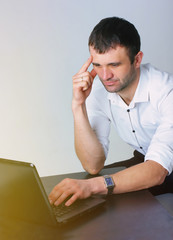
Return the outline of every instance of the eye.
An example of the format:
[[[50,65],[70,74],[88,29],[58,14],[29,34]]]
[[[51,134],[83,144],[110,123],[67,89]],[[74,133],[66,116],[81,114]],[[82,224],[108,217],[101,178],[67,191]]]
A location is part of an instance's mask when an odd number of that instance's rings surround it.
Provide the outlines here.
[[[110,65],[114,67],[116,67],[120,66],[120,63],[111,63]]]
[[[100,66],[100,64],[94,63],[93,64],[92,62],[93,66],[97,66],[95,67]]]
[[[102,66],[99,64],[94,63],[93,66],[94,68],[98,68]]]

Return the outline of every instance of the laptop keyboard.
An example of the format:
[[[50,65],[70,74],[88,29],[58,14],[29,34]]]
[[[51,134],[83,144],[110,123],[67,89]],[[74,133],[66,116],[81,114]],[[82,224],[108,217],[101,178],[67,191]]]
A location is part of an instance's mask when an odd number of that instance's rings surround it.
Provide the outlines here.
[[[74,202],[72,205],[68,206],[65,206],[65,203],[63,203],[57,206],[53,205],[53,210],[55,214],[55,216],[60,217],[72,211],[73,210],[77,209],[77,207],[78,209],[81,204],[82,206],[82,201],[78,201]]]

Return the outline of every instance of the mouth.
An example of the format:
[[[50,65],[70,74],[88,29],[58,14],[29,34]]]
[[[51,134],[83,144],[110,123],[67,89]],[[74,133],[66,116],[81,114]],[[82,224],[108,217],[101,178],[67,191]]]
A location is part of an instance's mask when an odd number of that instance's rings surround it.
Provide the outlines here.
[[[108,81],[104,81],[104,85],[107,86],[111,86],[115,85],[120,81],[116,80],[112,80],[114,81],[109,80]]]

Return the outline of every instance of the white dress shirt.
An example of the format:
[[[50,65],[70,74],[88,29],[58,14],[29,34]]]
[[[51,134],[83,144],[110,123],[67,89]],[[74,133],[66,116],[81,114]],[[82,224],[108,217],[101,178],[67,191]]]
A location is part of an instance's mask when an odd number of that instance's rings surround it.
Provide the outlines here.
[[[173,171],[173,75],[160,71],[149,64],[145,64],[140,66],[140,79],[134,96],[129,106],[124,102],[117,93],[108,93],[98,78],[95,79],[93,85],[91,93],[86,102],[88,116],[91,125],[103,147],[107,157],[109,146],[109,137],[111,122],[121,138],[135,149],[145,155],[145,160],[152,160],[157,162],[163,166],[164,168],[168,170],[169,174]]]

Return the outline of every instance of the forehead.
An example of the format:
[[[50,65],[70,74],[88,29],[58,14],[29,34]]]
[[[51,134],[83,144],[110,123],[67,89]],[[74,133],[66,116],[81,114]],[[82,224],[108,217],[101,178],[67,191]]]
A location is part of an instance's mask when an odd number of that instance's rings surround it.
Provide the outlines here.
[[[97,63],[102,65],[107,64],[111,62],[119,62],[130,61],[129,58],[128,51],[126,47],[120,46],[119,45],[115,48],[110,48],[107,52],[99,54],[94,48],[90,46],[89,50],[91,55],[93,58],[93,63]]]

